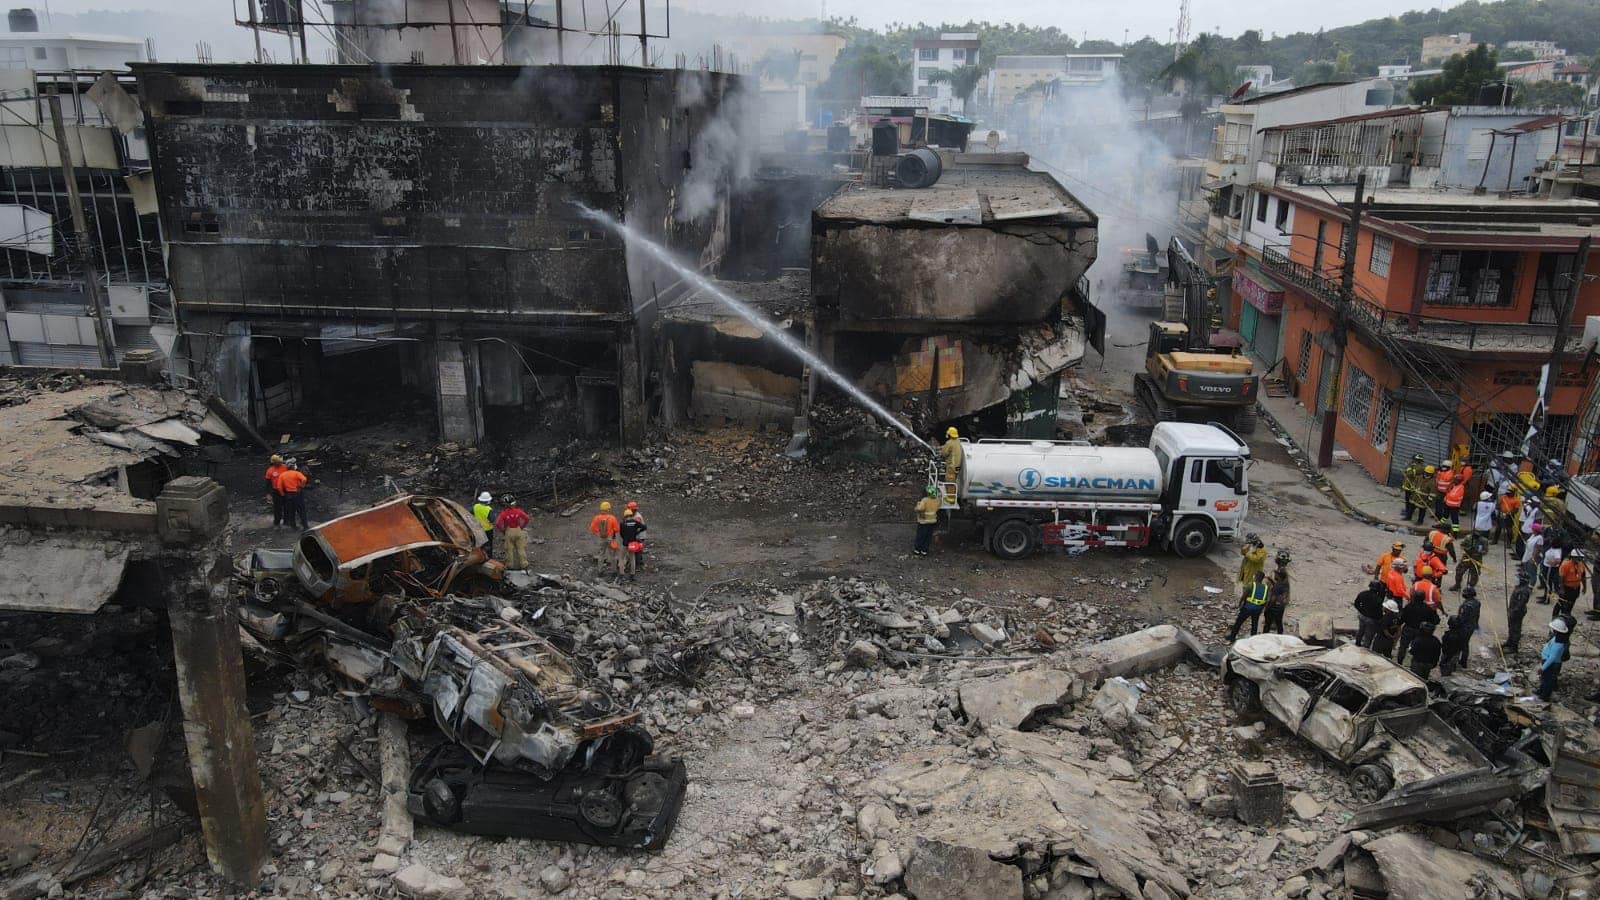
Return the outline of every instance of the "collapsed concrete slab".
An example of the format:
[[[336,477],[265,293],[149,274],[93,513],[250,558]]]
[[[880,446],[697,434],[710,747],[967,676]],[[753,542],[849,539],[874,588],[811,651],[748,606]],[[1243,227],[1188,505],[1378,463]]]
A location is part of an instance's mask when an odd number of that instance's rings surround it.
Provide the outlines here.
[[[991,859],[988,853],[980,849],[942,841],[919,838],[904,879],[907,889],[919,900],[1023,900],[1022,872],[1017,868]]]
[[[1151,798],[1134,782],[1114,781],[1102,764],[1089,760],[1089,740],[1073,733],[1043,735],[998,729],[990,734],[995,746],[994,759],[977,764],[964,748],[949,746],[922,748],[890,764],[883,773],[886,784],[912,806],[929,805],[929,813],[884,827],[882,836],[898,847],[913,846],[919,840],[976,850],[991,860],[1021,867],[1029,851],[1044,864],[1063,859],[1098,873],[1099,879],[1134,900],[1161,894],[1188,897],[1188,882],[1164,860],[1161,849],[1171,841],[1150,808]],[[919,866],[915,854],[907,870],[908,889]],[[927,894],[913,887],[916,896],[967,896],[962,894]]]
[[[959,691],[961,706],[969,718],[991,728],[1022,729],[1040,712],[1056,709],[1068,702],[1076,679],[1071,673],[1052,669],[1035,668],[1010,675],[969,681],[962,684]]]
[[[1507,897],[1523,897],[1517,876],[1505,868],[1462,852],[1446,849],[1418,835],[1396,833],[1368,843],[1362,848],[1372,854],[1387,885],[1389,897],[1410,900],[1458,900],[1463,897],[1480,897],[1493,896],[1483,888],[1491,886]]]
[[[1193,637],[1172,625],[1158,625],[1074,650],[1076,657],[1072,669],[1088,689],[1111,677],[1137,675],[1169,667],[1181,661],[1194,643]]]

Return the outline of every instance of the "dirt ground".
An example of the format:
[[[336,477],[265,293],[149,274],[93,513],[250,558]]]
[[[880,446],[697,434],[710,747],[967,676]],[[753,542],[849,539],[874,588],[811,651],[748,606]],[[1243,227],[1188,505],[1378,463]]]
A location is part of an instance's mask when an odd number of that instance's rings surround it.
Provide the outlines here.
[[[484,452],[435,445],[425,420],[413,416],[338,434],[292,435],[289,447],[313,474],[308,506],[315,521],[357,510],[398,490],[438,492],[467,504],[482,489],[517,493],[530,502],[533,569],[570,579],[598,580],[586,526],[598,500],[638,501],[648,524],[648,565],[623,591],[700,622],[733,612],[742,636],[768,648],[749,657],[730,655],[714,679],[690,686],[645,680],[637,698],[663,749],[688,759],[693,784],[677,833],[660,856],[420,829],[406,860],[461,879],[472,896],[801,896],[813,880],[838,896],[881,896],[898,883],[864,875],[883,850],[853,823],[874,796],[873,774],[906,747],[952,745],[979,761],[995,758],[994,744],[969,728],[945,727],[952,689],[994,656],[1066,660],[1070,647],[1149,624],[1174,623],[1219,642],[1235,608],[1237,548],[1222,543],[1207,558],[1184,560],[1154,550],[1043,554],[1008,564],[983,553],[971,527],[944,528],[930,558],[911,556],[911,508],[924,483],[925,462],[910,453],[889,464],[836,458],[795,463],[781,456],[787,436],[732,430],[692,430],[658,438],[643,450],[613,450],[549,428]],[[1125,754],[1157,771],[1140,782],[1150,804],[1167,804],[1163,858],[1186,875],[1197,897],[1276,896],[1334,834],[1350,803],[1345,773],[1281,730],[1237,735],[1214,675],[1186,667],[1149,678],[1156,733],[1196,735],[1175,745],[1107,733],[1083,707],[1049,725],[1064,741],[1079,734],[1101,755]],[[76,690],[49,724],[12,725],[0,749],[0,850],[32,844],[45,862],[66,860],[86,833],[117,833],[174,812],[166,791],[140,785],[120,745],[126,728],[166,715],[166,664],[110,653],[80,658],[98,640],[77,642],[0,677],[0,710],[33,704],[44,681]],[[268,795],[275,855],[260,896],[389,896],[396,887],[370,864],[378,819],[376,793],[362,771],[375,760],[370,712],[317,672],[251,670],[251,707]],[[1288,449],[1264,424],[1253,437],[1249,528],[1293,555],[1294,597],[1288,624],[1320,612],[1353,627],[1351,601],[1394,534],[1348,517],[1303,477]],[[856,634],[820,641],[794,621],[759,611],[773,596],[822,594],[854,579],[903,607],[958,608],[1009,629],[1011,643],[958,662],[928,660],[867,672],[843,669],[837,651]],[[1171,799],[1187,781],[1214,786],[1239,754],[1272,760],[1291,789],[1315,794],[1331,811],[1289,835],[1203,816],[1195,802]],[[86,896],[189,896],[233,893],[208,874],[196,835],[165,851],[118,867],[76,888]],[[239,450],[214,467],[230,494],[229,552],[290,545],[295,532],[274,527],[260,487],[261,454]],[[1507,660],[1493,650],[1504,627],[1503,565],[1492,557],[1481,588],[1485,633],[1475,643],[1476,672],[1507,671],[1526,689],[1549,607],[1530,610],[1522,654]],[[1092,356],[1075,377],[1081,396],[1129,403],[1138,347],[1116,347],[1104,363]],[[1595,690],[1595,646],[1581,625],[1562,693],[1572,699]],[[889,689],[927,694],[912,717],[862,715],[860,697]],[[50,627],[0,624],[0,658],[51,634]],[[161,647],[151,612],[127,616],[125,634]],[[182,737],[167,728],[163,766],[182,760]],[[1054,875],[1028,896],[1063,897]]]

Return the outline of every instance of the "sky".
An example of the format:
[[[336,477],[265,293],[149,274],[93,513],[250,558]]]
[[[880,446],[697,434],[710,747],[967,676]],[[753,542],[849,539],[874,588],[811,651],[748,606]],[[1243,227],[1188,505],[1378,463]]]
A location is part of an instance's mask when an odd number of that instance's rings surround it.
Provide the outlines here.
[[[837,0],[674,0],[674,7],[745,15],[756,10],[765,17],[818,17],[825,9],[828,16],[856,17],[862,25],[878,28],[893,22],[964,20],[977,16],[998,24],[1008,21],[1039,26],[1056,25],[1076,37],[1137,40],[1145,35],[1166,42],[1178,16],[1179,0],[988,0],[980,4],[942,0],[873,0],[869,3]],[[1336,27],[1417,8],[1450,7],[1459,0],[1397,0],[1349,0],[1327,5],[1270,0],[1191,0],[1191,32],[1218,31],[1232,37],[1249,28],[1259,28],[1264,36]],[[248,43],[248,32],[232,24],[234,3],[242,10],[249,0],[48,0],[35,0],[37,7],[56,13],[78,14],[71,23],[80,30],[94,30],[87,14],[97,10],[128,12],[150,9],[164,14],[150,36],[156,40],[158,58],[192,58],[194,41],[204,39],[213,45],[219,59]],[[664,0],[648,0],[653,10]],[[602,0],[587,0],[597,8]],[[585,0],[566,0],[575,5]]]

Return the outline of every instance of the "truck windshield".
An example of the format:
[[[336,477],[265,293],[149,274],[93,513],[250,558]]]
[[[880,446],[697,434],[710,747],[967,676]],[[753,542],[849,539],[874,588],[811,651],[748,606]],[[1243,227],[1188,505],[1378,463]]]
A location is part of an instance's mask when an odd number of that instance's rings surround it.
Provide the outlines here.
[[[1172,461],[1164,448],[1160,446],[1154,446],[1152,449],[1157,458],[1161,473],[1165,476],[1170,475],[1170,466]]]

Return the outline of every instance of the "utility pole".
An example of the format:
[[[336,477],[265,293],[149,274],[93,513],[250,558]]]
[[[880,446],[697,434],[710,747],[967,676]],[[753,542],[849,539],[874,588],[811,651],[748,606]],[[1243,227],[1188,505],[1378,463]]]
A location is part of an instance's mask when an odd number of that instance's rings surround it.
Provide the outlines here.
[[[1537,426],[1540,439],[1543,443],[1549,416],[1549,409],[1557,383],[1566,342],[1570,333],[1572,317],[1585,276],[1592,240],[1591,235],[1585,235],[1580,241],[1569,283],[1557,311],[1556,329],[1541,398],[1539,419]],[[1562,448],[1553,447],[1545,442],[1548,457],[1551,461],[1564,463]]]
[[[65,183],[76,239],[69,258],[76,256],[82,267],[84,293],[92,310],[101,365],[105,368],[117,368],[105,294],[93,256],[93,244],[84,213],[61,107],[60,96],[52,93],[46,98],[51,116],[61,170]]]
[[[1345,348],[1347,341],[1349,310],[1354,294],[1354,277],[1360,225],[1364,207],[1366,177],[1364,171],[1358,175],[1347,240],[1342,248],[1343,257],[1339,292],[1334,305],[1333,326],[1331,332],[1333,341],[1330,385],[1318,385],[1326,392],[1317,457],[1317,467],[1326,469],[1332,465]]]

